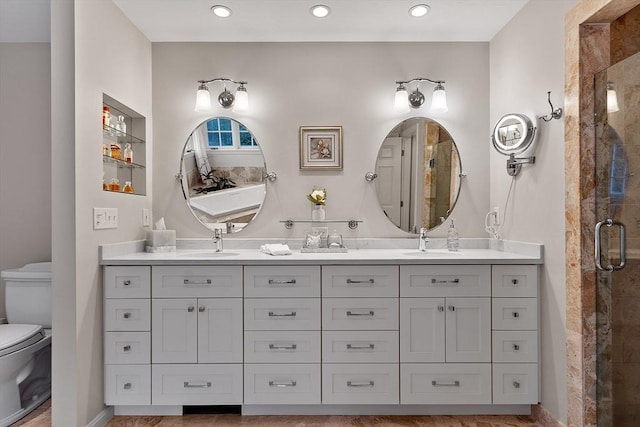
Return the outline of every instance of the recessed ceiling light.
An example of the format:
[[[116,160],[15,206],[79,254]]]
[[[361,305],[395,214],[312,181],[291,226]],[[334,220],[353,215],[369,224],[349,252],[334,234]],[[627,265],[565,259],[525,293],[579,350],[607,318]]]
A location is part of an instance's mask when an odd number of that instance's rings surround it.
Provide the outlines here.
[[[210,9],[215,15],[221,18],[226,18],[230,16],[231,14],[231,9],[228,7],[221,5],[215,5],[210,8]]]
[[[428,5],[424,4],[417,4],[419,5],[415,5],[409,9],[409,14],[414,17],[421,17],[427,15],[430,9]]]
[[[314,16],[319,18],[323,18],[329,15],[331,11],[329,7],[325,5],[316,5],[310,8],[310,13]]]

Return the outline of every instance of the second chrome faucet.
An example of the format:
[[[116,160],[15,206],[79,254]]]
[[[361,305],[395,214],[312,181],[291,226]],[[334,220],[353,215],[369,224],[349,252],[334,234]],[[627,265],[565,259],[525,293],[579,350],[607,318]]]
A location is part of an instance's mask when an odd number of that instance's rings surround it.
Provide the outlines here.
[[[215,244],[215,251],[218,252],[222,252],[223,250],[223,243],[222,230],[221,228],[217,228],[215,229],[214,230],[214,234],[212,239],[214,244]]]

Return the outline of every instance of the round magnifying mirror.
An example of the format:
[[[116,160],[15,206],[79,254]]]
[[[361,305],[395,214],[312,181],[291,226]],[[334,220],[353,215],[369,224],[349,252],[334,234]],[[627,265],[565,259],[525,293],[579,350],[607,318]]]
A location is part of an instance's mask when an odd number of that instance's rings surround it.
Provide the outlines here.
[[[522,114],[511,113],[503,116],[495,125],[492,135],[492,139],[493,145],[497,151],[505,155],[518,154],[527,150],[534,140],[536,128],[528,117]]]
[[[391,130],[381,145],[376,162],[376,175],[375,184],[379,202],[387,218],[399,228],[410,233],[417,233],[422,227],[432,229],[443,223],[451,213],[456,203],[460,190],[462,168],[459,152],[455,143],[446,129],[436,121],[426,118],[418,117],[405,120]]]
[[[203,121],[187,138],[182,154],[180,167],[182,178],[183,192],[188,206],[196,218],[209,229],[221,228],[227,232],[239,231],[251,221],[260,209],[266,193],[265,177],[266,171],[264,158],[255,136],[241,123],[228,117],[214,117]]]

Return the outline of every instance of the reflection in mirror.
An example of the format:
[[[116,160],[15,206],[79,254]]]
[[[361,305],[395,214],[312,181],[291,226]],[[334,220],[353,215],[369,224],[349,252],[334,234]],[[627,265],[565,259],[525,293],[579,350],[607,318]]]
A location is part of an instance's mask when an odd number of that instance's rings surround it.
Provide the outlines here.
[[[378,177],[375,182],[379,202],[386,216],[399,228],[407,232],[416,233],[422,228],[433,229],[442,223],[451,213],[457,200],[460,188],[461,161],[457,147],[447,130],[438,123],[428,118],[411,118],[402,122],[389,133],[383,142],[377,157],[376,170]]]
[[[196,218],[209,229],[222,228],[227,232],[238,231],[248,224],[257,213],[263,202],[266,190],[264,181],[266,169],[263,156],[255,137],[241,122],[225,117],[215,117],[202,122],[189,136],[182,152],[181,171],[183,190],[188,206]]]
[[[504,115],[496,124],[492,136],[492,141],[496,150],[502,154],[508,155],[513,154],[519,154],[527,150],[534,140],[536,128],[528,117],[522,114],[511,113]]]

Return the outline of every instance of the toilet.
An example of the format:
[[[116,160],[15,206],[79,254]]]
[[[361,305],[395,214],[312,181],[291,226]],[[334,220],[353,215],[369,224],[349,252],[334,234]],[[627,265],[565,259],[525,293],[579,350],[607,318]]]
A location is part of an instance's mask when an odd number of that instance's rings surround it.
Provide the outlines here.
[[[51,393],[51,262],[28,264],[18,269],[2,271],[0,275],[5,283],[5,302],[8,324],[0,324],[0,427],[6,427],[25,416],[50,397]]]

